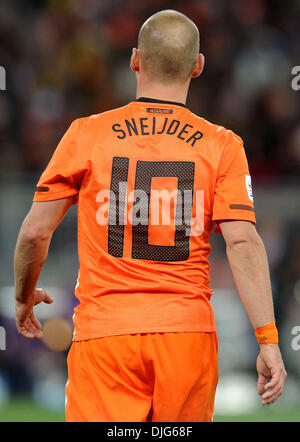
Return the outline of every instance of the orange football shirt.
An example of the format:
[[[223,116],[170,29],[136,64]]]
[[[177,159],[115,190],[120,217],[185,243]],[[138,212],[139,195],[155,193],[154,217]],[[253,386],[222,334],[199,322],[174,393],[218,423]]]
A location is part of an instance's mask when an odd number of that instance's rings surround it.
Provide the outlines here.
[[[210,239],[215,221],[217,232],[219,220],[243,220],[255,223],[250,174],[242,140],[231,131],[198,117],[182,104],[145,98],[141,98],[120,108],[74,121],[62,139],[38,183],[34,201],[48,201],[75,196],[78,204],[78,248],[80,267],[75,293],[80,302],[74,313],[74,337],[76,341],[116,335],[153,332],[207,332],[216,330],[213,311],[210,301],[211,295],[209,272]]]

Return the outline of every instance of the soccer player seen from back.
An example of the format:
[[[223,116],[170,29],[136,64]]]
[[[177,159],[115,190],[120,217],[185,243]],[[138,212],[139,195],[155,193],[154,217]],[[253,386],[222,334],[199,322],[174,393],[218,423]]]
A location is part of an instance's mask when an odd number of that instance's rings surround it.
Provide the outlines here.
[[[215,393],[218,381],[217,344],[216,328],[212,306],[209,272],[210,237],[214,229],[224,237],[228,258],[239,294],[251,322],[260,347],[257,363],[258,380],[257,388],[262,404],[271,404],[282,394],[286,375],[278,344],[268,266],[264,245],[256,230],[251,180],[242,140],[235,133],[195,115],[185,104],[191,78],[199,77],[204,66],[204,56],[199,53],[199,33],[197,27],[188,17],[174,10],[165,10],[152,15],[140,29],[137,49],[133,49],[130,66],[137,79],[136,99],[123,107],[74,121],[60,142],[37,185],[32,206],[20,230],[15,253],[15,282],[16,320],[18,331],[26,338],[41,338],[41,326],[33,312],[34,306],[41,302],[51,303],[53,299],[36,285],[48,252],[52,235],[73,203],[78,205],[78,248],[80,267],[75,293],[79,303],[74,312],[74,338],[68,357],[68,382],[66,388],[66,421],[158,421],[183,422],[212,421]]]

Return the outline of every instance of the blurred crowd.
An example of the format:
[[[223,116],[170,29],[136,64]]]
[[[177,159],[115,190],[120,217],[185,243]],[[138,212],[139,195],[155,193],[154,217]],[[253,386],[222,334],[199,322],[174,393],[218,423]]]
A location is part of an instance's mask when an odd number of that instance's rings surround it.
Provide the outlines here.
[[[298,1],[285,2],[266,0],[189,0],[182,1],[148,0],[0,0],[0,64],[7,70],[7,91],[0,93],[0,168],[5,171],[40,171],[48,161],[57,143],[73,119],[123,105],[135,98],[135,78],[129,67],[131,49],[137,45],[138,30],[147,17],[161,9],[173,8],[188,15],[199,27],[201,35],[201,48],[206,58],[206,67],[201,77],[192,83],[188,101],[191,110],[212,121],[235,131],[244,139],[252,176],[259,177],[297,176],[300,163],[300,93],[291,88],[293,66],[300,65],[300,6]]]

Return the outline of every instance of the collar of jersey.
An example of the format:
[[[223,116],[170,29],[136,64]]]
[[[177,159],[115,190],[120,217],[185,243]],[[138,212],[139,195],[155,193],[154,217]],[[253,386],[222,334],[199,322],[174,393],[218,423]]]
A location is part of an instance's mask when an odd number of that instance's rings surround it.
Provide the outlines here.
[[[138,102],[155,103],[157,103],[173,105],[181,106],[182,107],[187,108],[185,104],[178,102],[162,100],[152,98],[144,97],[140,97],[134,101]]]

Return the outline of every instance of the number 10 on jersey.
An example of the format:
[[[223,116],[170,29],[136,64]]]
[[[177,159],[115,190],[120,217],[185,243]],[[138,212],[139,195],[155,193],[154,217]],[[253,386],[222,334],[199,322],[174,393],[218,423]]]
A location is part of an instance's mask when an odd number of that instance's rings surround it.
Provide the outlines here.
[[[97,201],[104,201],[105,197],[109,199],[108,219],[104,217],[100,208],[97,214],[97,222],[102,225],[108,221],[108,253],[117,258],[123,257],[124,239],[125,226],[128,220],[132,226],[132,241],[131,258],[136,259],[170,262],[188,260],[190,251],[190,237],[202,235],[203,230],[204,218],[203,214],[204,190],[198,190],[194,199],[194,188],[195,163],[186,161],[137,161],[134,191],[127,195],[127,188],[129,165],[130,160],[126,157],[113,157],[110,191],[102,191],[97,194]],[[176,199],[173,223],[175,228],[173,245],[149,244],[149,225],[155,224],[159,218],[152,213],[150,218],[150,209],[154,211],[161,198],[163,202],[163,207],[168,209],[170,214],[170,198]],[[155,191],[151,189],[152,179],[157,177],[176,178],[177,182],[177,189],[170,193],[166,190]],[[196,217],[192,219],[193,207],[193,199],[196,204]],[[166,215],[162,224],[168,224],[172,219]],[[127,202],[132,203],[131,212],[127,214]]]

